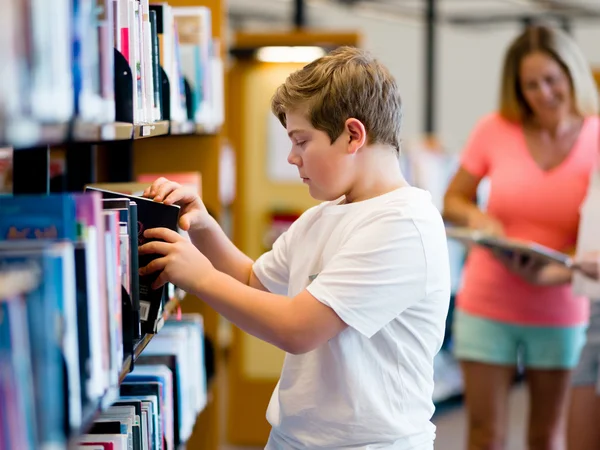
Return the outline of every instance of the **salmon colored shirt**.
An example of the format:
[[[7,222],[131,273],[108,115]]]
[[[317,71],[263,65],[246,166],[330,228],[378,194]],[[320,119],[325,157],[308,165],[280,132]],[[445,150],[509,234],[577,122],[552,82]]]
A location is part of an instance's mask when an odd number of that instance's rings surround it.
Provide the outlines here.
[[[586,195],[590,174],[597,155],[600,124],[597,116],[586,119],[577,140],[566,159],[557,167],[547,171],[541,169],[529,153],[521,125],[507,121],[496,113],[482,119],[472,134],[461,159],[461,167],[476,177],[489,177],[490,185],[487,213],[501,222],[508,237],[533,241],[557,250],[572,251],[576,246],[580,207]],[[543,326],[572,326],[587,323],[589,315],[589,303],[586,298],[574,295],[570,285],[542,287],[529,284],[510,272],[484,248],[472,248],[465,266],[462,285],[457,296],[457,307],[467,313],[494,320],[515,324]]]

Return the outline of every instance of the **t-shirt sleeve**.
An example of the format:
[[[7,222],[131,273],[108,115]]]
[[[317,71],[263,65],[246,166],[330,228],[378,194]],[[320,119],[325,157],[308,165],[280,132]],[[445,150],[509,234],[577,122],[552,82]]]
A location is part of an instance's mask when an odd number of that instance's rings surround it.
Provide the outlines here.
[[[345,323],[369,338],[404,311],[425,297],[427,272],[426,260],[420,232],[411,218],[402,217],[398,212],[391,212],[378,215],[353,232],[351,236],[321,270],[317,277],[307,288],[308,292],[321,302],[333,309]]]
[[[269,292],[281,295],[287,295],[288,291],[289,277],[288,250],[293,234],[293,226],[278,237],[274,243],[271,250],[265,253],[254,262],[253,271],[257,278]]]
[[[475,177],[482,178],[488,174],[490,163],[489,141],[494,138],[492,129],[494,126],[494,117],[486,117],[478,122],[468,138],[467,143],[461,155],[460,162],[461,167]]]

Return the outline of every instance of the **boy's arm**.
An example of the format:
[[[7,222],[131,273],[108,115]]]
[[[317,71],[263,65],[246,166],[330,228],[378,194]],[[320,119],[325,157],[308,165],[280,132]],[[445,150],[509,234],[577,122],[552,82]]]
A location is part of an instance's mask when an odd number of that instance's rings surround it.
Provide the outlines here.
[[[333,310],[319,301],[306,290],[292,298],[258,290],[241,284],[227,275],[214,270],[202,284],[197,286],[193,293],[198,296],[216,311],[241,329],[256,337],[270,343],[291,354],[300,354],[308,352],[318,347],[342,332],[347,326]]]
[[[198,229],[191,228],[188,233],[192,242],[209,260],[218,271],[225,273],[242,283],[262,290],[266,290],[264,287],[253,274],[252,269],[254,261],[246,255],[234,245],[222,229],[215,219],[211,217],[203,227]]]

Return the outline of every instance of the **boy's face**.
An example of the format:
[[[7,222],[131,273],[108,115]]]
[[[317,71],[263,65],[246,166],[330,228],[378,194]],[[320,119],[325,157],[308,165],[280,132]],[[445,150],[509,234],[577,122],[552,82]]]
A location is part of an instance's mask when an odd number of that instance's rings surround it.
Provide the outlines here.
[[[308,185],[310,194],[313,198],[323,201],[329,201],[334,200],[346,194],[351,187],[354,174],[352,164],[354,160],[354,152],[350,151],[350,136],[346,129],[332,145],[327,133],[316,129],[312,126],[304,111],[295,111],[286,113],[287,131],[292,143],[292,147],[288,157],[288,162],[297,167],[303,182]]]

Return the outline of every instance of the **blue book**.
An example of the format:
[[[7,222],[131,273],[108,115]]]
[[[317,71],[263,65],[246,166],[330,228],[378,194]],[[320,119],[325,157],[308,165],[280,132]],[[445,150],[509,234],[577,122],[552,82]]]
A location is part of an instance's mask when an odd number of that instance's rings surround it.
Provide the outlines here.
[[[35,408],[29,338],[28,334],[27,311],[26,303],[20,298],[5,300],[0,299],[0,448],[21,448],[32,449],[37,447]]]
[[[27,294],[25,298],[27,307],[27,319],[29,331],[30,351],[33,373],[33,386],[36,408],[36,417],[38,445],[34,448],[54,448],[64,446],[66,441],[64,426],[66,419],[66,411],[64,385],[62,345],[62,326],[64,322],[60,304],[60,297],[62,293],[62,260],[52,252],[52,244],[29,242],[36,245],[24,245],[22,249],[17,243],[0,243],[0,267],[7,265],[32,266],[40,273],[40,283],[38,287]]]
[[[74,241],[77,237],[76,214],[76,208],[75,199],[69,194],[60,195],[29,195],[0,197],[0,240],[43,239],[66,239]]]

